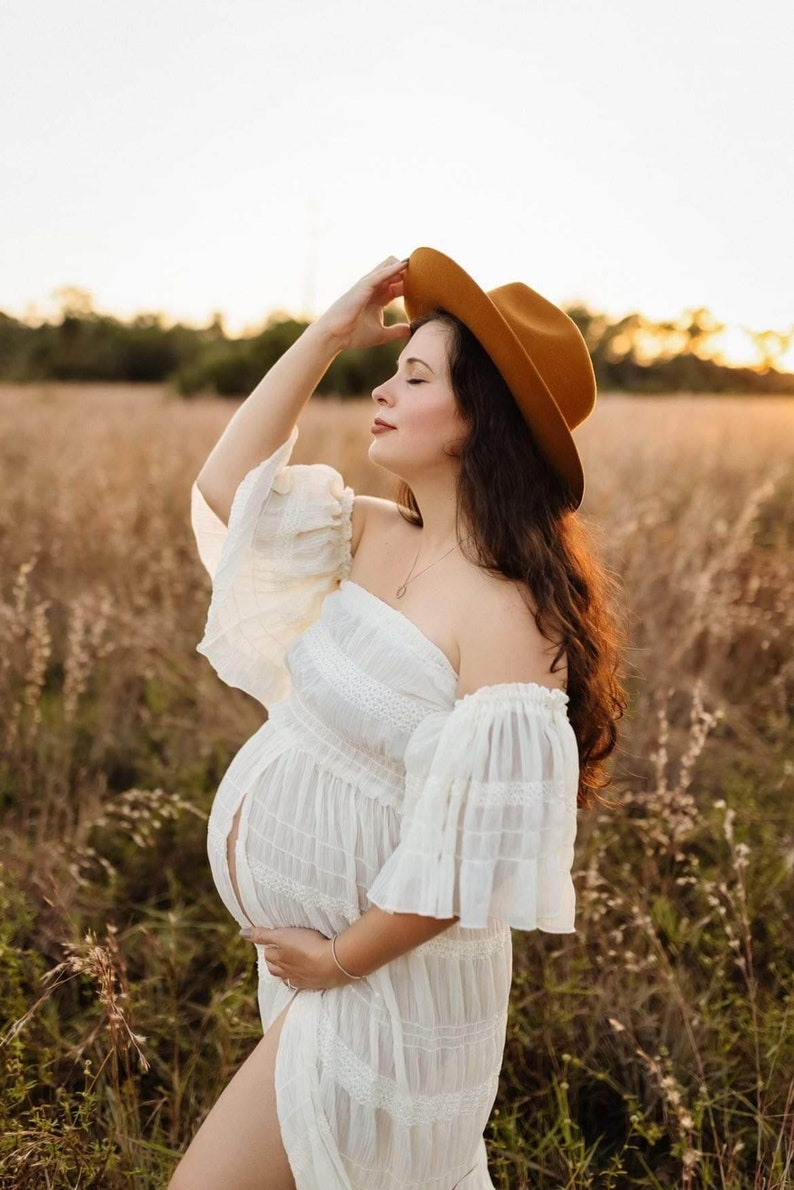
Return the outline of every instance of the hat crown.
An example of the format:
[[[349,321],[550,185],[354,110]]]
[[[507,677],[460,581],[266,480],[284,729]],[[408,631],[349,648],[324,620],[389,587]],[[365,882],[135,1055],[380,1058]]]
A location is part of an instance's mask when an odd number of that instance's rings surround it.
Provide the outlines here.
[[[579,425],[592,411],[596,403],[597,385],[591,358],[585,341],[577,325],[562,309],[522,282],[512,282],[490,290],[487,294],[531,360],[571,430]]]

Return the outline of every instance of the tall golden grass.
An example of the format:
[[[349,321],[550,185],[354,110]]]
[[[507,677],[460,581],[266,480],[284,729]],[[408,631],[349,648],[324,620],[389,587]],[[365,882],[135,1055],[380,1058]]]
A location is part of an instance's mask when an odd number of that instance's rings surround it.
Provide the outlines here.
[[[494,1184],[507,1187],[785,1187],[794,1167],[794,1030],[792,1026],[794,725],[794,399],[602,396],[595,415],[578,431],[589,483],[581,513],[597,532],[605,562],[622,577],[631,628],[630,698],[612,792],[618,807],[582,815],[577,850],[578,934],[560,937],[514,932],[514,985],[503,1076],[487,1139]],[[262,720],[257,703],[223,685],[197,652],[210,591],[189,530],[189,488],[235,406],[211,398],[182,402],[160,389],[44,385],[0,388],[0,443],[4,496],[0,510],[3,861],[0,894],[0,1186],[17,1187],[160,1187],[202,1118],[259,1035],[253,957],[214,894],[204,850],[205,821],[212,794],[233,754]],[[393,482],[367,459],[372,402],[313,401],[305,410],[292,462],[329,461],[357,491],[390,496]]]

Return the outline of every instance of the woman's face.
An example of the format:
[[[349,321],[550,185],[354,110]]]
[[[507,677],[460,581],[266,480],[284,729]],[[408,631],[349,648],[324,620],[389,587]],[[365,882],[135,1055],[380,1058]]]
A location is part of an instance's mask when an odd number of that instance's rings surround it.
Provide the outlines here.
[[[407,342],[399,357],[395,374],[373,390],[372,397],[377,407],[375,415],[396,428],[372,436],[369,452],[371,460],[404,478],[440,463],[451,463],[442,448],[457,449],[466,437],[467,428],[459,413],[449,377],[447,355],[449,330],[445,324],[434,320],[421,326]]]

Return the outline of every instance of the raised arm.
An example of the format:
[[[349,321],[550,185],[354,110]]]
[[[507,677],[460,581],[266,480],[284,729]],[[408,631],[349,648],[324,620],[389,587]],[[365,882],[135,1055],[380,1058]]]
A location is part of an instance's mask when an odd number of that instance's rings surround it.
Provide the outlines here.
[[[270,369],[233,415],[196,478],[196,486],[214,513],[227,525],[234,494],[245,475],[262,460],[270,456],[288,439],[304,407],[335,357],[345,348],[371,346],[410,334],[408,324],[398,324],[386,328],[382,321],[382,308],[402,292],[402,278],[406,262],[389,257],[359,281],[315,322],[311,324]]]

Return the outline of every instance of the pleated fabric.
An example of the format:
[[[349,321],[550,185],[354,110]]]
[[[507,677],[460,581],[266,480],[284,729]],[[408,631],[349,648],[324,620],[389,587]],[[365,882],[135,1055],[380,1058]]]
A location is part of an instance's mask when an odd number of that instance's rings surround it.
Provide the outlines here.
[[[483,930],[493,915],[515,928],[562,933],[574,932],[575,892],[571,876],[577,823],[578,746],[566,713],[567,695],[561,690],[519,682],[485,686],[455,702],[453,710],[430,713],[411,736],[405,752],[406,786],[400,842],[369,890],[369,901],[388,911],[421,914],[441,918],[458,917],[462,926]]]
[[[492,1188],[483,1135],[495,1100],[504,1050],[512,969],[511,927],[574,933],[574,891],[570,875],[575,834],[578,755],[564,692],[529,683],[494,684],[457,699],[458,675],[441,649],[402,613],[350,579],[352,491],[328,465],[289,466],[298,427],[280,448],[245,476],[236,493],[227,529],[193,485],[190,511],[198,552],[214,584],[205,632],[198,648],[226,683],[246,691],[268,708],[268,718],[235,755],[213,800],[208,829],[208,856],[219,895],[239,925],[304,926],[332,937],[376,904],[387,911],[460,918],[460,922],[360,981],[320,992],[294,991],[268,972],[260,946],[258,996],[264,1030],[292,1000],[282,1029],[275,1070],[276,1100],[282,1136],[298,1190],[443,1190]],[[226,843],[235,818],[239,821],[234,861],[239,901],[230,876]]]
[[[336,470],[324,464],[286,466],[300,432],[296,425],[285,443],[244,477],[234,496],[227,527],[210,508],[195,482],[191,490],[191,519],[201,559],[214,581],[204,636],[196,650],[209,658],[220,677],[228,684],[246,691],[265,706],[289,694],[289,675],[283,660],[287,645],[317,618],[324,595],[349,568],[353,493]]]

